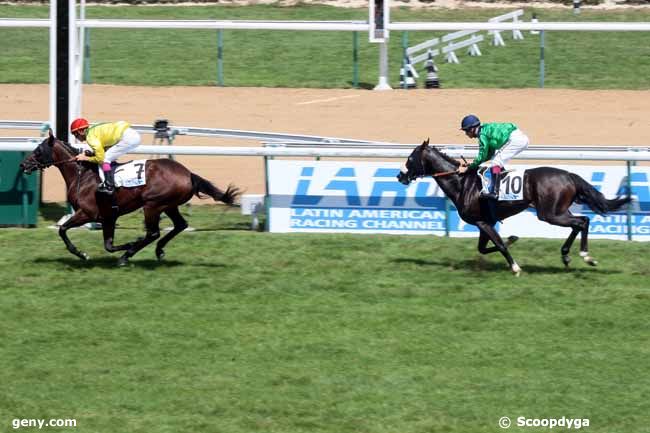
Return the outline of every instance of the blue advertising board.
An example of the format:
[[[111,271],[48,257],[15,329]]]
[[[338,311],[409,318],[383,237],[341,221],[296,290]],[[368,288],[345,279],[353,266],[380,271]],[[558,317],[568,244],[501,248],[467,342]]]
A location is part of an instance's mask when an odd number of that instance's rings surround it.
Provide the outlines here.
[[[396,162],[304,161],[270,160],[268,164],[270,205],[269,228],[271,232],[333,232],[448,235],[455,236],[478,236],[477,228],[462,221],[451,202],[447,200],[433,178],[423,178],[406,187],[395,180],[400,167]],[[635,199],[630,216],[634,240],[650,240],[650,167],[634,167],[631,178],[632,194]],[[610,198],[627,192],[627,167],[563,166],[563,168],[578,174]],[[514,234],[526,237],[567,237],[571,229],[549,225],[536,219],[534,208],[506,220],[499,228],[502,235]],[[574,213],[589,216],[591,220],[590,232],[592,237],[627,239],[628,215],[625,211],[601,217],[579,204],[571,208]],[[511,166],[519,171],[525,170],[528,166]]]

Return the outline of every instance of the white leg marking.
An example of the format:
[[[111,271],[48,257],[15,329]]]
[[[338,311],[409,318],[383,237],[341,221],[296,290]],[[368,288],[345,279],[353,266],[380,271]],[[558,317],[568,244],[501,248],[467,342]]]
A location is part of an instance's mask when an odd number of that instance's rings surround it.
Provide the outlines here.
[[[519,276],[521,272],[521,268],[519,266],[516,262],[514,262],[511,268],[512,271],[514,275],[518,277]]]

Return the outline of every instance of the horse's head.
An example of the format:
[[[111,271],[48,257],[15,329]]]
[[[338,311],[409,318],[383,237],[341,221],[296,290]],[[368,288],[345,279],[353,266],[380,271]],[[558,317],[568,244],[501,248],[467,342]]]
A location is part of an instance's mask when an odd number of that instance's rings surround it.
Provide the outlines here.
[[[21,162],[20,167],[24,173],[29,174],[38,169],[43,169],[48,167],[54,163],[53,151],[53,147],[57,139],[53,134],[51,130],[49,130],[49,136],[42,141],[34,151],[30,154]]]
[[[398,181],[405,185],[409,185],[412,181],[425,176],[431,175],[435,176],[449,175],[455,173],[459,165],[458,161],[442,152],[434,146],[429,144],[428,137],[422,144],[416,147],[406,161],[397,177]]]
[[[44,169],[54,164],[58,163],[54,149],[56,144],[63,145],[63,146],[71,156],[77,154],[78,150],[71,147],[65,143],[57,139],[50,128],[48,136],[36,148],[36,149],[21,162],[20,167],[24,173],[29,174],[38,169]]]
[[[423,143],[415,148],[409,156],[406,162],[402,167],[397,177],[397,180],[404,185],[408,185],[418,178],[423,177],[428,174],[425,169],[425,160],[422,155],[427,151],[429,144],[429,139],[428,138]]]

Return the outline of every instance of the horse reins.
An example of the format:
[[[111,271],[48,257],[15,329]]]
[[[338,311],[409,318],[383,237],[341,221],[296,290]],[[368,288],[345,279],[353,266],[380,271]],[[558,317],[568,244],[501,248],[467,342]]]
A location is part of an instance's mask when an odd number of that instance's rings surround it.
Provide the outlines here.
[[[458,173],[457,172],[457,170],[453,170],[451,171],[441,172],[432,174],[432,177],[438,177],[445,176]],[[467,163],[467,162],[465,158],[461,155],[461,158],[466,165]]]

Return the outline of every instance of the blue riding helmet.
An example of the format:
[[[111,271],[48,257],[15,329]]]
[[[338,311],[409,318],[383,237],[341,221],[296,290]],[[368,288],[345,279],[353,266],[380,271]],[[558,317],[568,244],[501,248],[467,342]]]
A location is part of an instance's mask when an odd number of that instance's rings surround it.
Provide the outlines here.
[[[464,117],[461,122],[461,127],[460,129],[465,131],[480,125],[480,121],[478,117],[474,115],[471,114]]]

